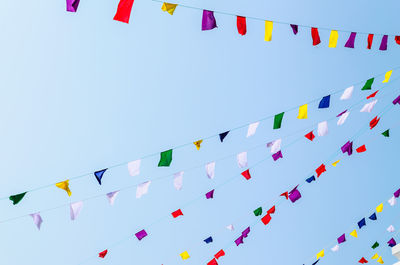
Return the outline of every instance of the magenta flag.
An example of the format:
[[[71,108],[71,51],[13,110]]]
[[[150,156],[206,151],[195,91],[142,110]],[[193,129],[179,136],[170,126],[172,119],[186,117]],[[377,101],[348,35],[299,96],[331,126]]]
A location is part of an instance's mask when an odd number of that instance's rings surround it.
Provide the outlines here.
[[[301,198],[301,193],[299,192],[297,188],[298,188],[298,184],[294,189],[289,192],[289,196],[288,196],[292,203],[296,202],[297,200]]]
[[[67,5],[66,10],[69,12],[77,12],[78,7],[80,2],[80,0],[67,0],[66,3]]]
[[[214,190],[215,189],[212,190],[207,193],[206,194],[206,198],[208,199],[212,199],[213,198]]]
[[[400,196],[400,189],[399,189],[395,192],[394,193],[394,197],[397,198]]]
[[[344,144],[341,148],[342,152],[345,153],[347,152],[349,156],[352,155],[352,150],[353,152],[352,146],[353,148],[353,142],[348,141],[348,142]]]
[[[247,227],[242,233],[242,235],[245,239],[247,237],[250,231],[250,227]]]
[[[398,96],[393,102],[394,106],[396,104],[400,104],[400,96]]]
[[[140,231],[135,234],[135,236],[139,239],[137,240],[141,240],[148,235],[146,231],[144,229]]]
[[[239,246],[241,244],[243,244],[243,235],[241,236],[235,240],[236,245]]]
[[[211,30],[217,27],[216,20],[214,16],[214,15],[213,11],[203,10],[202,25],[202,29],[203,31],[207,30]]]
[[[272,156],[274,160],[275,161],[279,159],[279,158],[283,158],[281,150],[279,150],[279,151],[273,154]]]
[[[294,34],[297,35],[298,31],[298,25],[292,24],[290,24],[291,27]]]
[[[356,32],[351,32],[351,33],[345,45],[345,47],[350,48],[354,48],[354,44],[356,36]]]
[[[338,243],[340,244],[345,242],[346,241],[345,234],[342,234],[337,240]]]
[[[383,35],[379,50],[387,50],[387,47],[388,35]]]

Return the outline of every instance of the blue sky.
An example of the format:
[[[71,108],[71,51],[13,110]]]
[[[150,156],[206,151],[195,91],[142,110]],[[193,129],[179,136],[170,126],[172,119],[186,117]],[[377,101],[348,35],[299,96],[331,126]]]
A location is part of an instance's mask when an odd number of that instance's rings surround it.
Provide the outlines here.
[[[320,31],[322,43],[317,47],[312,47],[309,29],[301,28],[295,37],[288,25],[274,25],[272,43],[263,42],[264,23],[248,19],[248,33],[244,37],[237,34],[235,17],[216,14],[218,29],[201,33],[201,11],[178,8],[173,16],[161,12],[161,4],[147,0],[136,0],[129,25],[112,21],[118,2],[82,0],[77,14],[66,13],[64,1],[17,1],[5,0],[0,11],[2,57],[0,67],[2,86],[0,110],[1,129],[0,198],[155,153],[231,129],[289,109],[399,66],[400,47],[390,37],[388,51],[377,51],[380,37],[376,37],[372,50],[366,50],[366,35],[357,36],[355,49],[342,48],[349,35],[340,33],[337,49],[328,49],[329,31]],[[369,248],[377,239],[381,245],[378,251],[387,265],[395,261],[385,243],[391,236],[385,230],[391,224],[399,228],[398,207],[389,207],[386,202],[399,186],[396,161],[399,145],[398,106],[390,109],[374,130],[365,130],[355,141],[355,146],[366,144],[368,152],[347,157],[333,154],[397,96],[400,73],[395,71],[389,84],[378,93],[378,103],[371,114],[359,112],[369,92],[361,92],[357,85],[352,100],[340,102],[339,95],[332,96],[330,109],[317,110],[317,102],[309,105],[309,120],[296,120],[297,111],[286,112],[282,129],[272,131],[272,119],[262,122],[254,137],[246,138],[246,127],[231,133],[222,145],[216,138],[205,141],[199,152],[192,145],[176,150],[171,168],[157,168],[158,156],[144,160],[140,176],[130,177],[125,166],[108,170],[100,187],[93,176],[71,181],[72,198],[54,186],[29,194],[15,207],[7,200],[0,201],[0,221],[61,205],[66,206],[42,213],[44,223],[38,232],[29,216],[0,224],[2,259],[5,264],[57,264],[61,265],[94,264],[205,264],[222,247],[227,253],[220,264],[307,264],[324,247],[327,255],[320,264],[356,263],[363,255],[368,259],[374,254]],[[337,29],[395,34],[399,28],[393,21],[397,17],[399,2],[353,1],[325,2],[311,1],[274,3],[256,0],[249,3],[241,1],[183,1],[179,3],[248,16]],[[68,203],[80,200],[198,166],[228,156],[217,163],[215,180],[207,180],[203,166],[185,172],[183,191],[173,190],[172,176],[153,182],[147,195],[136,200],[134,188],[121,191],[112,208],[104,197],[87,200],[77,220],[70,221]],[[337,168],[331,168],[316,183],[300,186],[303,198],[294,204],[282,200],[277,195],[300,183],[322,162],[329,163],[342,158]],[[369,216],[380,202],[384,202],[384,210],[375,223],[368,223],[356,239],[349,238],[336,255],[329,253],[339,235],[351,232],[362,217]],[[310,143],[302,136],[320,121],[327,120],[358,102],[343,127],[336,126],[336,118],[329,123],[329,134]],[[252,180],[246,181],[240,177],[234,154],[248,150],[249,165],[265,160],[252,170]],[[277,211],[267,228],[252,216],[252,210],[262,205],[264,209],[277,203]],[[264,143],[283,137],[283,159],[273,162]],[[233,246],[233,240],[250,224],[252,229],[243,246]],[[218,186],[214,200],[194,200],[199,196]],[[150,235],[139,243],[132,235],[144,227]],[[168,215],[179,207],[185,216],[174,220]],[[106,259],[90,258],[106,248],[110,251]],[[178,254],[186,250],[192,256],[183,262]],[[384,138],[379,133],[392,127],[391,138]],[[215,241],[207,246],[202,240],[211,235]],[[231,223],[236,227],[233,233],[224,227]],[[380,75],[374,88],[382,88]]]

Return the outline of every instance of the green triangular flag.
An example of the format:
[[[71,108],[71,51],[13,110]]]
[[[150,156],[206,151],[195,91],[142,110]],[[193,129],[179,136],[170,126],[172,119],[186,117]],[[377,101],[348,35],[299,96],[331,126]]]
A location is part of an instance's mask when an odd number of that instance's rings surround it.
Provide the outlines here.
[[[281,128],[282,120],[283,120],[284,112],[281,113],[276,115],[275,114],[274,120],[273,129],[277,129]]]
[[[172,159],[172,149],[165,151],[160,154],[160,160],[158,164],[158,167],[169,167],[171,163]]]
[[[389,129],[388,129],[381,134],[384,135],[382,136],[389,137]]]
[[[378,247],[379,245],[379,243],[377,242],[375,242],[372,247],[374,249]]]
[[[365,84],[361,90],[371,90],[373,82],[374,82],[374,78],[370,78],[372,79],[367,80]]]
[[[253,211],[255,216],[260,216],[262,213],[262,207],[261,207],[257,208],[257,209]]]
[[[10,196],[9,198],[13,203],[13,205],[15,205],[19,203],[23,198],[27,192],[26,192],[19,194]]]

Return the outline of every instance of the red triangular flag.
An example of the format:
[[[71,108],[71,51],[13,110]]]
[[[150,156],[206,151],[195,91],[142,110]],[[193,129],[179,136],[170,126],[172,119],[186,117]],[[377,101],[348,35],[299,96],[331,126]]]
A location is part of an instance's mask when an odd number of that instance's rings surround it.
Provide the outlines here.
[[[312,27],[311,29],[311,33],[313,41],[313,45],[315,46],[321,43],[320,37],[319,35],[318,28],[316,28]]]
[[[283,193],[279,196],[285,196],[285,197],[288,201],[288,195],[289,195],[287,191]]]
[[[173,218],[177,218],[177,217],[182,215],[183,217],[183,214],[181,210],[182,209],[179,209],[173,212],[172,213]]]
[[[118,5],[117,11],[113,19],[120,22],[129,23],[130,16],[132,7],[134,2],[134,0],[120,0],[119,4]]]
[[[271,217],[269,213],[268,214],[263,217],[262,217],[261,221],[262,221],[264,225],[266,225],[271,221]]]
[[[379,90],[377,90],[377,91],[373,93],[368,96],[367,95],[367,99],[369,99],[375,97]]]
[[[215,259],[219,259],[220,257],[225,256],[225,253],[223,249],[222,249],[214,255]]]
[[[373,40],[374,34],[369,34],[368,37],[367,42],[368,40],[367,49],[371,49]]]
[[[207,263],[207,265],[218,265],[217,261],[214,257],[210,262]]]
[[[252,177],[251,176],[248,168],[247,170],[241,173],[243,177],[247,180],[248,180]]]
[[[237,25],[238,33],[242,35],[245,35],[247,32],[246,22],[246,18],[241,16],[237,16]]]
[[[363,257],[358,261],[358,262],[362,264],[367,263],[369,262]]]
[[[267,212],[269,214],[274,214],[275,212],[275,204],[274,206],[270,208]]]
[[[99,253],[99,257],[102,258],[103,258],[107,255],[108,251],[107,249]]]
[[[400,36],[395,36],[395,42],[400,45]]]
[[[370,125],[370,129],[373,129],[378,123],[380,119],[381,118],[378,118],[377,116],[371,120],[369,124]]]
[[[312,131],[308,133],[304,136],[311,141],[313,141],[314,137],[315,139],[315,134],[314,136],[313,131]]]
[[[317,174],[317,178],[318,177],[323,173],[326,172],[326,169],[324,164],[320,164],[322,165],[320,166],[315,170]]]
[[[365,145],[363,145],[359,147],[355,150],[359,153],[361,153],[366,151],[366,149]]]

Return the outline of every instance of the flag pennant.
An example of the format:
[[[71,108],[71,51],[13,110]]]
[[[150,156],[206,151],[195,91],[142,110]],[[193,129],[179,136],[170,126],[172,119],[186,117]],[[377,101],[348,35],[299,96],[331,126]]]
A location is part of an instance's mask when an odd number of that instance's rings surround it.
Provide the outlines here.
[[[318,177],[323,173],[326,172],[326,169],[324,164],[322,164],[315,170],[317,174],[317,178]]]
[[[323,121],[323,122],[318,123],[318,136],[324,136],[328,134],[328,125],[327,121]]]
[[[277,114],[274,116],[274,120],[273,129],[280,129],[281,127],[282,122],[284,114],[284,112]]]
[[[72,194],[70,189],[69,188],[69,180],[66,180],[55,184],[55,186],[66,191],[68,195],[68,196],[72,196],[70,195]]]
[[[383,264],[384,262],[381,256],[380,256],[377,261],[379,263]]]
[[[331,249],[332,252],[337,252],[339,249],[340,248],[338,244],[333,247]]]
[[[336,48],[338,39],[338,31],[336,30],[331,30],[330,36],[329,39],[329,43],[328,47],[331,48]]]
[[[343,111],[336,116],[336,117],[340,117],[341,116],[347,112],[347,109]]]
[[[234,227],[231,223],[230,225],[226,226],[227,229],[231,231],[235,230],[234,229]]]
[[[370,125],[370,129],[373,129],[378,123],[380,119],[381,118],[378,118],[377,116],[371,120],[369,124]]]
[[[276,209],[275,206],[275,205],[271,207],[267,212],[269,214],[274,214]]]
[[[363,256],[358,262],[362,264],[368,263],[368,262]]]
[[[363,226],[366,226],[366,222],[365,218],[363,218],[358,222],[358,226],[360,230]]]
[[[70,204],[70,216],[71,220],[75,220],[79,214],[83,206],[83,202],[81,201],[73,203]]]
[[[385,130],[387,131],[382,132],[382,135],[386,137],[389,137],[389,129]]]
[[[316,261],[312,263],[312,265],[316,265],[319,261],[321,259],[317,259]]]
[[[185,251],[180,254],[180,255],[183,261],[184,260],[191,258],[190,257],[190,256],[187,251]]]
[[[38,229],[39,231],[41,227],[41,225],[43,221],[41,217],[40,213],[34,213],[29,215],[33,218],[33,221],[35,225]]]
[[[370,78],[372,79],[368,79],[364,85],[361,90],[370,90],[372,89],[372,85],[374,81],[374,78]]]
[[[351,98],[354,90],[354,86],[349,86],[351,87],[346,88],[341,96],[340,100],[341,99],[342,100],[346,100]]]
[[[279,195],[281,196],[283,196],[287,199],[285,200],[288,200],[289,193],[287,191],[281,194]]]
[[[378,219],[377,218],[376,213],[373,213],[369,218],[369,219],[374,221]]]
[[[317,108],[329,108],[330,104],[330,95],[326,96],[324,96],[321,100],[319,104],[319,107]]]
[[[255,209],[253,212],[255,216],[260,216],[262,213],[262,207],[258,207],[260,208]]]
[[[17,204],[23,199],[27,192],[23,192],[25,193],[16,194],[16,195],[9,196],[9,198],[13,203],[13,205],[16,205]]]
[[[214,16],[214,12],[212,11],[207,10],[203,10],[202,23],[202,29],[203,31],[207,30],[211,30],[217,27],[216,20]]]
[[[333,161],[332,166],[336,167],[337,165],[340,161],[341,160],[338,160],[334,162]]]
[[[383,35],[380,46],[379,50],[383,51],[386,50],[387,50],[388,35]]]
[[[346,153],[347,151],[348,156],[352,155],[353,149],[353,142],[347,141],[349,142],[347,142],[341,147],[342,153]]]
[[[275,161],[279,159],[279,158],[283,158],[281,150],[278,151],[278,152],[272,155],[273,160]]]
[[[377,242],[375,242],[371,247],[373,249],[377,249],[375,248],[379,247],[379,243]]]
[[[376,207],[376,212],[380,213],[381,211],[382,213],[383,207],[383,203],[382,203]]]
[[[266,19],[265,24],[265,35],[264,40],[269,42],[270,41],[272,40],[273,22],[271,21],[267,21]]]
[[[144,229],[140,231],[135,234],[135,235],[139,241],[141,240],[148,235],[146,231]]]
[[[294,35],[297,35],[298,31],[298,25],[292,24],[290,24],[292,30]]]
[[[395,36],[395,42],[400,45],[400,36]]]
[[[102,184],[101,181],[103,176],[107,169],[108,168],[94,172],[94,176],[95,176],[100,186]]]
[[[321,43],[320,37],[319,35],[318,28],[312,27],[311,29],[311,33],[313,41],[313,46],[315,46]]]
[[[299,107],[298,117],[296,118],[301,119],[305,119],[309,118],[307,116],[308,108],[308,104],[305,104]]]
[[[369,99],[375,97],[376,95],[379,91],[378,89],[377,91],[376,91],[368,96],[367,97],[366,99]]]
[[[220,133],[219,136],[221,143],[223,142],[225,138],[229,133],[231,131],[225,131],[227,132]]]
[[[136,176],[140,174],[140,170],[141,160],[139,160],[141,159],[129,162],[127,166],[128,166],[128,171],[131,177],[132,176]]]
[[[174,217],[172,218],[176,218],[180,216],[183,216],[183,214],[181,210],[182,209],[179,209],[175,211],[170,214]]]
[[[388,201],[388,203],[391,205],[389,206],[394,206],[396,203],[396,199],[393,195]]]
[[[289,192],[289,198],[291,201],[293,203],[300,199],[302,197],[301,194],[297,188],[299,186],[296,186],[293,190]]]
[[[237,29],[239,34],[243,36],[247,33],[246,18],[246,17],[241,16],[237,16]]]
[[[394,105],[399,104],[400,106],[400,96],[398,96],[393,102]]]
[[[355,229],[349,234],[352,236],[356,238],[358,237],[358,235],[356,229]]]
[[[247,152],[242,152],[238,154],[237,155],[237,163],[239,168],[243,168],[248,166],[247,156]]]
[[[214,194],[214,189],[212,190],[208,192],[207,192],[205,196],[206,196],[206,199],[212,199]]]
[[[365,104],[361,110],[359,111],[362,112],[366,112],[370,113],[372,111],[378,100],[377,99],[375,100]]]
[[[340,126],[344,124],[348,117],[350,113],[351,112],[346,112],[342,114],[339,118],[337,122],[337,125]]]
[[[138,185],[136,191],[136,198],[140,198],[144,195],[148,193],[148,190],[151,183],[151,181],[147,181],[145,182],[144,182]]]
[[[342,234],[341,236],[337,238],[338,245],[339,244],[344,243],[346,240],[345,234]]]
[[[108,250],[107,249],[103,251],[98,254],[99,257],[101,258],[105,258],[106,254],[107,256]]]
[[[266,214],[265,216],[261,218],[262,223],[265,225],[266,225],[271,221],[271,217],[270,214]]]
[[[158,164],[158,167],[169,167],[172,161],[172,154],[173,150],[171,149],[160,153],[160,160]]]
[[[246,238],[250,232],[250,227],[247,227],[243,232],[242,230],[242,234],[243,238]]]
[[[129,23],[131,12],[134,1],[135,0],[120,0],[119,4],[118,5],[117,11],[113,19],[120,22]]]
[[[400,189],[399,189],[395,192],[394,193],[394,197],[397,198],[400,196]]]
[[[373,259],[378,259],[379,255],[376,253],[370,258]]]
[[[394,238],[392,238],[387,242],[389,247],[393,247],[397,244]]]
[[[238,247],[239,245],[244,243],[243,240],[243,236],[242,235],[233,242],[235,242]]]
[[[366,149],[365,145],[363,145],[359,147],[355,150],[359,153],[361,153],[366,151]]]
[[[310,183],[316,180],[314,175],[306,179],[306,182],[309,183]]]
[[[389,233],[393,233],[395,230],[394,226],[392,225],[390,225],[387,229],[387,230]]]
[[[182,189],[183,183],[183,177],[184,171],[180,171],[180,172],[175,173],[174,176],[173,184],[175,189],[179,191],[180,190]]]
[[[208,244],[213,242],[213,238],[211,236],[207,238],[203,241]]]
[[[345,45],[345,47],[350,48],[354,48],[354,45],[356,36],[356,32],[351,32],[351,33]]]
[[[322,250],[318,253],[317,252],[316,258],[318,259],[324,257],[324,249]]]
[[[270,151],[273,154],[279,151],[280,149],[281,151],[281,144],[282,140],[280,139],[276,139],[278,140],[275,140],[271,142],[267,143],[267,148],[271,148]]]
[[[225,253],[223,249],[222,249],[219,251],[214,255],[215,259],[219,259],[220,257],[225,256]]]
[[[196,146],[197,151],[198,150],[200,150],[201,146],[201,144],[203,141],[204,140],[199,140],[192,143]]]
[[[67,0],[66,3],[66,11],[71,12],[77,12],[78,7],[80,2],[80,0]]]
[[[215,162],[210,162],[205,165],[206,173],[206,174],[209,179],[213,179],[215,175]]]
[[[367,49],[371,49],[373,41],[374,34],[369,34],[367,40]]]
[[[314,136],[313,131],[312,131],[308,133],[304,136],[311,141],[313,141],[314,137],[315,139],[315,134]]]
[[[114,205],[114,201],[115,201],[117,194],[118,196],[119,191],[113,191],[115,192],[110,192],[106,194],[107,197],[109,201],[110,205]]]
[[[175,10],[178,5],[179,4],[175,4],[164,2],[161,8],[163,10],[161,11],[167,12],[171,15],[173,15]]]
[[[247,134],[246,138],[247,136],[247,138],[253,136],[256,132],[257,128],[259,124],[259,122],[254,122],[256,123],[249,124]]]
[[[241,175],[247,180],[249,180],[251,177],[249,170],[249,169],[246,170],[241,173]]]

